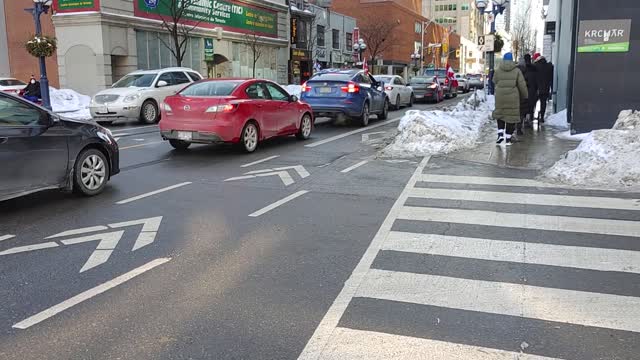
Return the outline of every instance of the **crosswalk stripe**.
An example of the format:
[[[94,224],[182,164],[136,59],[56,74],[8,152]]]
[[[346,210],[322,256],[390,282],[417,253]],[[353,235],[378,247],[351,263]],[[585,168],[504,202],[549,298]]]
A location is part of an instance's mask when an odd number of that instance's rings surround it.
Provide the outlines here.
[[[443,359],[456,360],[553,360],[553,358],[481,347],[420,338],[338,327],[335,331],[329,344],[323,355],[318,359],[358,360],[362,359],[375,360],[401,359],[424,360]]]
[[[397,218],[407,220],[432,221],[506,227],[573,232],[590,233],[608,235],[637,236],[640,234],[640,222],[621,220],[612,220],[588,218],[509,213],[479,210],[470,210],[404,206]]]
[[[496,261],[514,262],[576,268],[603,271],[627,272],[640,274],[640,251],[635,251],[582,247],[571,246],[507,241],[429,234],[422,234],[391,231],[382,249],[413,253],[460,257]]]
[[[527,187],[550,188],[561,188],[570,189],[571,187],[567,185],[561,184],[547,183],[529,179],[515,178],[486,177],[476,176],[441,175],[436,174],[422,174],[422,175],[419,181],[426,182],[444,183],[463,184],[507,186]],[[581,190],[588,190],[609,191],[609,189],[599,188],[583,188],[582,186]]]
[[[435,306],[552,321],[635,332],[640,332],[640,298],[627,296],[605,294],[505,283],[454,278],[449,277],[371,269],[357,291],[356,296]]]
[[[476,191],[470,190],[448,189],[413,188],[409,196],[414,197],[450,200],[475,201],[503,203],[510,204],[545,205],[550,206],[573,207],[596,208],[603,209],[640,210],[640,200],[634,199],[626,199],[599,197],[573,196],[541,194],[517,194],[506,192]],[[637,218],[640,220],[640,211]]]

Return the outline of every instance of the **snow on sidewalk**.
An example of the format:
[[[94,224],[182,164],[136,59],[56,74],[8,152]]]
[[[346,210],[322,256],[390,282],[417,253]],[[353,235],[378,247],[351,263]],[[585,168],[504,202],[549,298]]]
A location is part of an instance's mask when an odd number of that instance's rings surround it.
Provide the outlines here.
[[[50,99],[53,112],[57,113],[63,117],[84,120],[91,120],[91,115],[89,109],[89,104],[91,100],[89,96],[80,94],[73,90],[69,89],[57,89],[50,86]]]
[[[577,148],[567,153],[565,157],[557,162],[544,173],[543,177],[550,181],[573,185],[612,188],[629,188],[640,189],[640,134],[640,111],[625,110],[621,112],[613,128],[604,130],[596,130],[586,135],[584,139]]]
[[[402,119],[398,127],[398,134],[391,144],[382,151],[382,156],[399,157],[412,157],[447,153],[476,146],[482,128],[489,120],[496,101],[493,96],[487,96],[481,91],[476,91],[478,103],[475,111],[473,105],[475,97],[471,96],[459,103],[451,111],[425,111],[409,110]]]
[[[302,85],[297,85],[291,84],[289,85],[285,85],[284,87],[287,92],[289,92],[290,95],[295,95],[299,98],[300,98]]]

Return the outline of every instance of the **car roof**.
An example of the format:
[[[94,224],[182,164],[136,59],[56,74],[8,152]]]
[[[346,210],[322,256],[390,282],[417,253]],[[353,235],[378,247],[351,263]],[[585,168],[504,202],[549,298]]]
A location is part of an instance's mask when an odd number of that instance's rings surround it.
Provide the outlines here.
[[[0,77],[0,80],[15,80],[22,81],[18,79],[13,77]]]

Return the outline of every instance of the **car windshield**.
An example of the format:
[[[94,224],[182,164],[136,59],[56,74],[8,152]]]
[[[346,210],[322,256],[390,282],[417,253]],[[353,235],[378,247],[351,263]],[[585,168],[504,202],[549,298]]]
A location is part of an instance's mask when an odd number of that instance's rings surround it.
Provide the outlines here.
[[[16,79],[4,79],[0,80],[0,86],[26,86],[26,84]]]
[[[243,82],[241,81],[205,81],[207,82],[196,83],[188,87],[179,93],[183,96],[198,96],[202,97],[217,96],[225,96],[230,95],[237,86]]]
[[[481,77],[481,75],[477,74],[471,74],[467,75],[467,78],[472,79],[480,79]]]
[[[157,73],[148,73],[146,74],[139,74],[127,75],[111,86],[114,88],[139,87],[150,87],[157,75]]]
[[[391,83],[393,81],[393,77],[387,76],[375,76],[375,79],[380,82],[389,83]]]
[[[410,81],[410,85],[413,84],[432,84],[433,82],[434,81],[430,78],[416,77],[417,78],[412,78]]]
[[[354,74],[352,73],[324,73],[322,74],[318,74],[311,78],[311,80],[316,81],[349,81],[353,78]]]

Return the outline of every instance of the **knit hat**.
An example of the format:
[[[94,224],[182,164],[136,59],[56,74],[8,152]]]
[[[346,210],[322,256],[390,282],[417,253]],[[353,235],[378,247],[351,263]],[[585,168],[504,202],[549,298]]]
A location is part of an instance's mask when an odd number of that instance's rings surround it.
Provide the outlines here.
[[[540,53],[535,53],[533,57],[533,61],[534,63],[544,58]]]
[[[513,54],[510,52],[504,54],[503,59],[505,61],[513,61]]]

